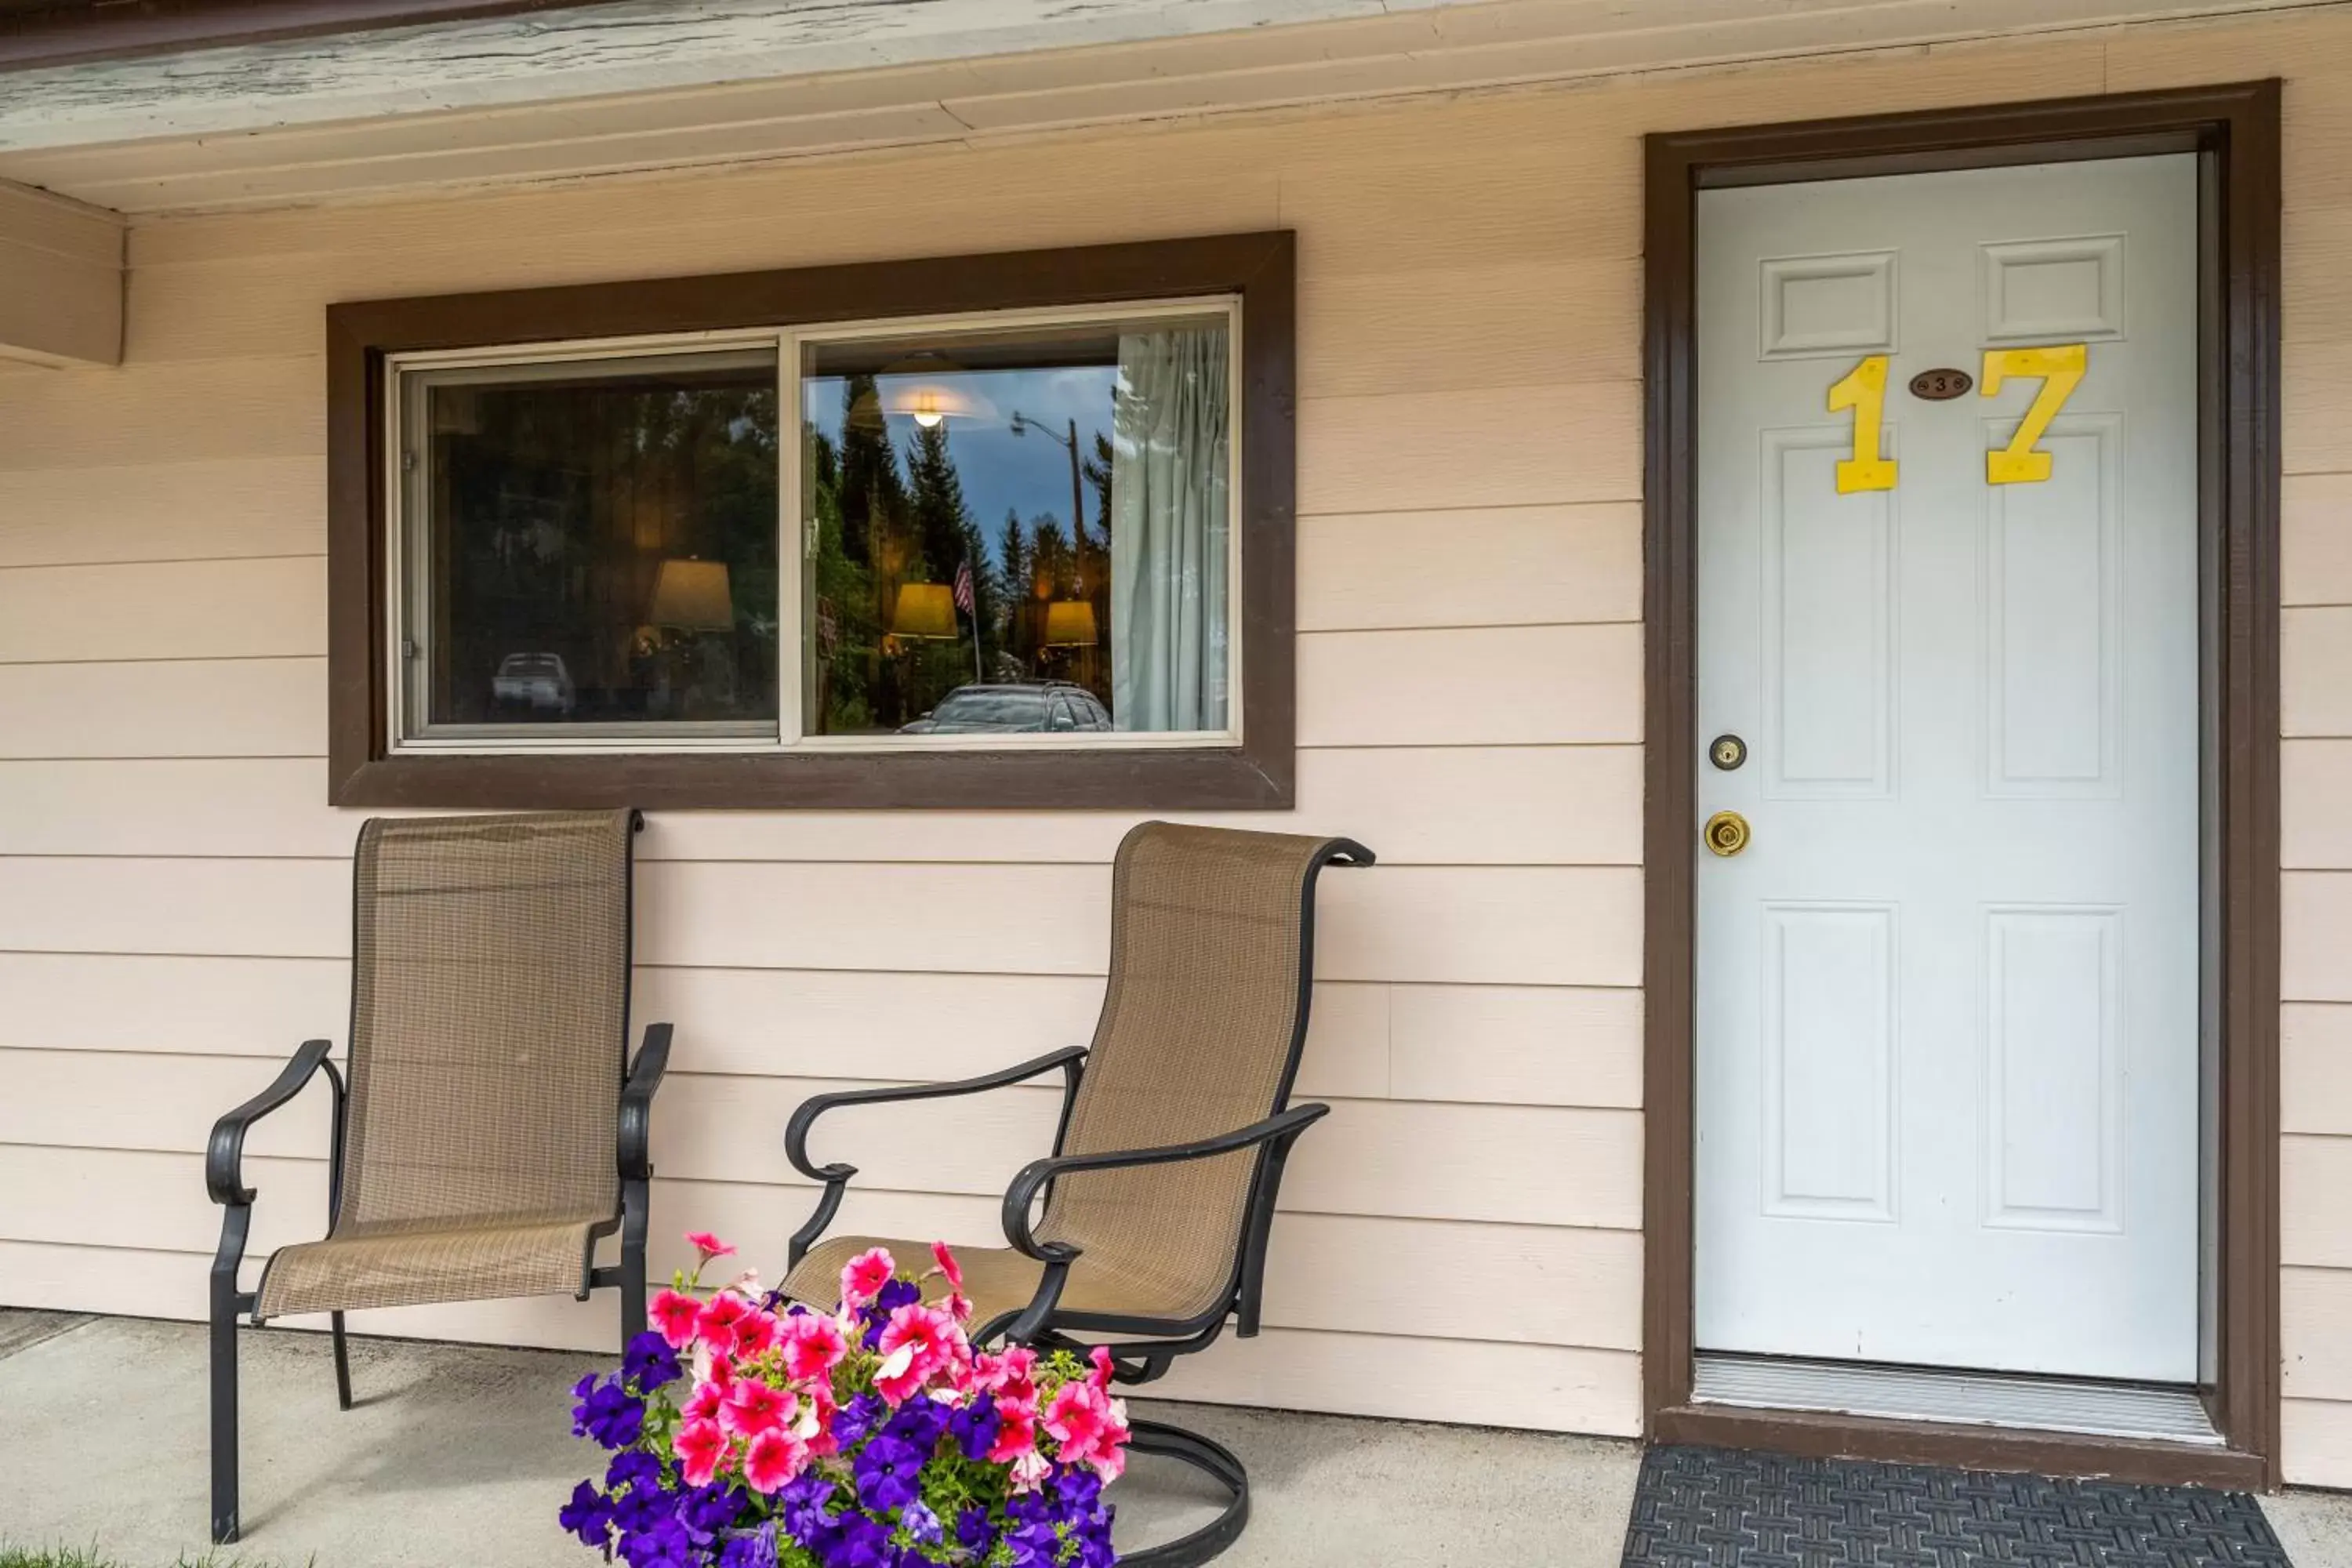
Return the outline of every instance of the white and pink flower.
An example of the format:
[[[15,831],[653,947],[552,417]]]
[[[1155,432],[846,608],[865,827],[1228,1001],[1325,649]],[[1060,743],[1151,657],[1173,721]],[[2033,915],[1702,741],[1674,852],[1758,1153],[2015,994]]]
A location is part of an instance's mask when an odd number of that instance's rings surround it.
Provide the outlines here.
[[[895,1264],[887,1249],[876,1247],[853,1258],[843,1268],[840,1293],[844,1309],[862,1308],[872,1303],[893,1275]]]

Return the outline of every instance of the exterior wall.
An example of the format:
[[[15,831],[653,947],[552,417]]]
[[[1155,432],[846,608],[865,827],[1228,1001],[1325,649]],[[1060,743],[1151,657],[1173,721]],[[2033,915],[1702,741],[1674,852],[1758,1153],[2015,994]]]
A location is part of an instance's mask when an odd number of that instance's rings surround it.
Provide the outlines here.
[[[198,1179],[205,1131],[304,1036],[342,1033],[352,816],[325,808],[322,305],[341,299],[1289,226],[1299,232],[1299,811],[1240,821],[1351,833],[1381,851],[1379,869],[1327,878],[1316,1026],[1300,1089],[1338,1107],[1293,1161],[1263,1337],[1193,1361],[1171,1394],[1623,1435],[1640,1425],[1640,134],[1646,131],[2287,76],[2287,340],[2285,1416],[2289,1479],[2352,1487],[2352,899],[2351,542],[2336,522],[2352,482],[2352,17],[2312,16],[2094,33],[1599,84],[440,200],[145,222],[131,231],[126,364],[119,371],[0,371],[0,1301],[197,1316],[215,1224]],[[1127,815],[662,814],[641,841],[638,1012],[678,1023],[677,1058],[656,1112],[656,1269],[688,1223],[721,1230],[771,1271],[812,1195],[783,1166],[779,1133],[793,1103],[835,1083],[955,1075],[1083,1037],[1099,993],[1110,853]],[[1049,1089],[839,1119],[815,1152],[864,1168],[844,1224],[987,1243],[1003,1179],[1051,1133]],[[256,1133],[257,1248],[317,1233],[324,1203],[320,1095]],[[365,1315],[367,1331],[582,1345],[609,1340],[610,1297]]]

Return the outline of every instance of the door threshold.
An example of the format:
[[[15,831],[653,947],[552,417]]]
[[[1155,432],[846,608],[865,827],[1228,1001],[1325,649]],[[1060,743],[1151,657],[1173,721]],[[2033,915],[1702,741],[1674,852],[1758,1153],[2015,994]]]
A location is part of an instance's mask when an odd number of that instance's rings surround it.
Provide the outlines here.
[[[1886,1419],[1994,1426],[2221,1447],[2224,1444],[2192,1387],[1700,1351],[1696,1356],[1692,1403],[1757,1409],[1823,1412]]]

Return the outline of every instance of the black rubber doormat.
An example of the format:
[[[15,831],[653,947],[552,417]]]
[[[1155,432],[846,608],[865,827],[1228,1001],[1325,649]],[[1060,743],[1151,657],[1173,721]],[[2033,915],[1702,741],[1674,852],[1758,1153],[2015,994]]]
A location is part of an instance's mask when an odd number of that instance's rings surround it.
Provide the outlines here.
[[[1977,1568],[1990,1563],[2036,1568],[2289,1568],[2289,1560],[2252,1497],[2193,1488],[2155,1487],[1850,1460],[1815,1460],[1740,1450],[1662,1445],[1644,1456],[1622,1561],[1626,1568],[1844,1568],[1850,1565],[1893,1565],[1896,1568]]]

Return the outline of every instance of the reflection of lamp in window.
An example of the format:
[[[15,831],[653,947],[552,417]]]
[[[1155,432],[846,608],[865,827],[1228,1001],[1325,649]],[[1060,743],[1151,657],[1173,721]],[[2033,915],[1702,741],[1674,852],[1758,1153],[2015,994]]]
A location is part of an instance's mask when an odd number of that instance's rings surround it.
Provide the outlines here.
[[[727,563],[688,558],[664,559],[658,569],[648,618],[656,626],[688,631],[730,631],[734,625]]]
[[[1059,600],[1047,605],[1043,645],[1049,647],[1079,647],[1096,646],[1098,640],[1094,607],[1090,602],[1080,600]]]
[[[899,588],[890,630],[892,636],[904,638],[954,639],[961,637],[950,584],[909,582]]]
[[[886,426],[885,414],[905,415],[925,428],[932,428],[950,419],[994,420],[997,411],[985,397],[948,379],[964,374],[964,367],[940,354],[929,351],[885,364],[876,374],[878,390],[863,393],[850,407],[845,420],[852,426],[874,431]]]
[[[657,686],[649,695],[655,713],[670,717],[693,717],[733,701],[734,672],[729,643],[704,634],[730,632],[735,627],[727,563],[689,558],[664,559],[658,568],[647,619],[657,631]]]

